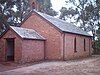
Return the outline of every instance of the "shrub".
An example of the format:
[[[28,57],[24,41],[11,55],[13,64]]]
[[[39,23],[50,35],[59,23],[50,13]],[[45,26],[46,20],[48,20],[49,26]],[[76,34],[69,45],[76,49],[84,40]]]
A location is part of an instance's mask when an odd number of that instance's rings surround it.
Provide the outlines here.
[[[96,54],[100,54],[100,38],[99,38],[94,42],[93,49],[94,49],[93,53]]]

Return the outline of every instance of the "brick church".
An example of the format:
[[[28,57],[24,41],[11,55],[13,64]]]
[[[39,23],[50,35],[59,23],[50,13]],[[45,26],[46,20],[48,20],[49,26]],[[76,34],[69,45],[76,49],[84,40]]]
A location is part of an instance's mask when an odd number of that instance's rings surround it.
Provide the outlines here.
[[[20,62],[24,63],[27,62],[31,62],[45,60],[65,60],[81,58],[86,57],[91,55],[92,51],[92,44],[91,46],[92,39],[91,35],[90,35],[86,32],[81,29],[70,23],[68,23],[62,20],[55,18],[44,13],[38,12],[39,9],[40,11],[40,4],[35,0],[30,0],[30,5],[32,5],[31,7],[35,9],[36,10],[32,10],[22,23],[20,27],[18,27],[10,26],[9,29],[4,32],[0,37],[0,61],[9,61]]]

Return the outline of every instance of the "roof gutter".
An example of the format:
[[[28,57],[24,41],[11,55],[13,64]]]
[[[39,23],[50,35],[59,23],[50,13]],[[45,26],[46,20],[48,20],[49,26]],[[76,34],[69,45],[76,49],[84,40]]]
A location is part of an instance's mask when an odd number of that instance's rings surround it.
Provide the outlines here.
[[[87,35],[79,34],[70,32],[63,31],[64,33],[68,33],[78,35],[89,37],[93,37],[90,35],[91,36]]]

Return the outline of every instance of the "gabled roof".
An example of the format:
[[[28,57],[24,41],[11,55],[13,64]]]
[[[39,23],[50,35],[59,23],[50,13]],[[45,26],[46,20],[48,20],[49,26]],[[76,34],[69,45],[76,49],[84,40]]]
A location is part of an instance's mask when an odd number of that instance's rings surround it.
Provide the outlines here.
[[[60,19],[55,18],[44,13],[38,12],[34,10],[33,12],[37,13],[39,15],[43,18],[45,19],[51,23],[53,24],[51,25],[53,25],[59,29],[64,32],[77,34],[81,35],[90,36],[92,36],[85,31],[74,25],[70,23],[67,23],[67,22]]]
[[[44,40],[46,38],[43,37],[34,30],[32,29],[30,29],[19,27],[10,26],[11,29],[18,34],[21,38],[26,39],[35,39]]]

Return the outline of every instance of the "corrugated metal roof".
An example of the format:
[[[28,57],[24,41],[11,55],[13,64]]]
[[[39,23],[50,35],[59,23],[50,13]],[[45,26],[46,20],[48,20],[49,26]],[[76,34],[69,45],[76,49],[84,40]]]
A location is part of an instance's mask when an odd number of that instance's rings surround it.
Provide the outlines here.
[[[24,39],[46,39],[43,37],[34,30],[32,29],[23,28],[19,27],[10,26],[11,30],[12,29],[20,36]]]
[[[34,12],[36,12],[36,13],[50,22],[55,26],[61,30],[65,32],[73,33],[87,36],[92,36],[89,34],[85,31],[74,25],[70,23],[67,23],[67,22],[60,19],[55,18],[44,13],[39,12],[35,11],[35,9]]]

